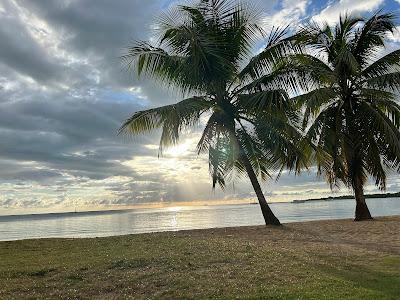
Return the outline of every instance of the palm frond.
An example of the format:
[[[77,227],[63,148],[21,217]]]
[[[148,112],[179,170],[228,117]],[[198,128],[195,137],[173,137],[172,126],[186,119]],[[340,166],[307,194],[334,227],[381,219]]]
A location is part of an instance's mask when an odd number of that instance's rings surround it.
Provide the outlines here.
[[[353,30],[358,24],[360,22],[364,21],[364,19],[359,17],[354,16],[350,14],[345,13],[344,15],[340,15],[339,20],[335,27],[335,42],[341,43],[346,42],[349,40],[354,33]]]
[[[122,56],[123,61],[124,61],[129,69],[136,69],[139,76],[143,74],[158,80],[162,83],[171,84],[186,92],[201,89],[203,85],[199,80],[199,74],[195,72],[190,72],[192,70],[186,57],[171,55],[163,49],[155,47],[145,42],[137,42],[136,44],[128,49],[126,54]],[[192,77],[188,77],[190,73]]]
[[[268,159],[263,159],[267,162],[270,169],[279,171],[278,176],[283,169],[293,170],[298,174],[300,170],[309,168],[311,156],[311,145],[305,140],[300,132],[293,126],[288,123],[280,124],[268,118],[259,117],[255,124],[255,132],[258,139],[262,145],[262,148],[266,151]]]
[[[254,113],[259,113],[270,112],[281,113],[293,108],[292,107],[289,97],[285,91],[281,89],[271,89],[265,91],[257,92],[249,94],[242,94],[238,95],[237,99],[234,103],[238,108],[239,111]]]
[[[223,112],[217,111],[213,112],[209,119],[207,123],[200,139],[197,146],[197,150],[199,154],[208,151],[209,147],[215,144],[216,139],[219,135],[225,136],[229,134],[230,130],[229,126],[227,126],[226,122],[226,118]]]
[[[192,97],[174,104],[137,112],[125,121],[119,130],[119,134],[136,135],[146,133],[155,129],[160,128],[162,129],[160,144],[160,152],[162,153],[163,148],[176,144],[179,139],[179,135],[181,131],[195,125],[199,120],[200,116],[211,108],[213,104],[212,101],[208,100],[204,97]]]
[[[298,108],[304,108],[303,118],[302,125],[303,130],[305,130],[308,124],[311,117],[316,117],[320,110],[332,103],[338,96],[337,92],[334,88],[330,87],[323,87],[316,89],[304,94],[292,98],[292,100]]]
[[[400,49],[399,49],[387,54],[381,58],[372,63],[363,70],[361,74],[364,78],[368,79],[387,74],[393,72],[400,71]]]
[[[382,89],[388,91],[396,92],[400,91],[400,71],[388,73],[381,75],[365,80],[365,86],[377,89]]]
[[[297,66],[291,65],[285,62],[281,61],[281,65],[276,67],[272,72],[264,75],[255,80],[254,80],[243,86],[237,88],[234,92],[234,94],[239,94],[259,92],[263,91],[285,89],[288,93],[292,94],[296,94],[300,93],[303,89],[307,89],[308,86],[312,80],[307,75],[304,71],[302,74],[302,70]]]
[[[398,127],[394,124],[390,118],[379,109],[377,109],[373,106],[365,102],[360,103],[360,108],[362,109],[363,115],[361,115],[362,120],[368,125],[368,129],[380,134],[378,135],[385,140],[385,145],[391,148],[400,156],[400,132]]]
[[[368,172],[375,180],[375,184],[381,189],[386,189],[386,174],[381,158],[381,153],[380,148],[377,142],[371,134],[368,138],[369,142],[368,147],[365,152],[366,152],[365,158],[364,158],[366,162],[365,167]]]
[[[321,25],[315,22],[310,21],[305,23],[301,25],[300,30],[296,33],[294,37],[296,44],[303,45],[309,48],[317,53],[322,52],[329,53],[331,45],[333,41],[333,33],[331,29],[327,23]]]
[[[271,177],[270,171],[274,168],[273,162],[266,151],[260,140],[256,136],[252,135],[243,127],[236,131],[238,142],[240,144],[240,148],[242,152],[241,155],[245,155],[249,161],[256,175],[260,177],[262,180],[266,180]],[[239,166],[239,172],[243,172],[244,168],[241,163]]]
[[[248,57],[251,53],[253,47],[257,42],[265,33],[261,26],[259,25],[261,17],[260,11],[255,9],[257,7],[251,7],[247,2],[240,2],[235,8],[231,16],[223,30],[223,33],[228,43],[228,48],[224,50],[229,53],[232,61],[238,62]]]
[[[390,13],[382,14],[376,13],[365,22],[364,26],[356,31],[355,36],[354,46],[352,51],[355,57],[360,63],[363,66],[367,65],[370,60],[377,52],[380,48],[384,46],[384,40],[389,32],[393,33],[396,27],[395,20],[395,16]]]
[[[306,78],[310,78],[310,82],[311,84],[315,83],[323,85],[331,85],[335,83],[337,79],[334,68],[328,63],[319,58],[309,54],[297,54],[295,55],[290,55],[288,58],[291,64],[290,67],[301,76]]]
[[[301,47],[295,44],[292,38],[287,36],[288,32],[288,27],[274,27],[271,32],[269,36],[265,47],[258,55],[254,56],[238,75],[241,80],[257,79],[263,75],[267,73],[271,73],[275,65],[283,58],[289,53],[293,54],[301,51]]]
[[[225,187],[225,168],[224,166],[226,162],[227,161],[225,157],[226,155],[224,149],[224,147],[220,138],[217,138],[217,142],[215,146],[216,147],[210,146],[208,150],[209,152],[209,168],[210,174],[212,178],[212,184],[214,190],[215,188],[217,183],[223,190]]]
[[[357,74],[361,68],[361,67],[355,56],[353,54],[347,47],[342,47],[342,49],[337,53],[334,61],[333,62],[336,74],[339,76],[346,76],[348,77]]]

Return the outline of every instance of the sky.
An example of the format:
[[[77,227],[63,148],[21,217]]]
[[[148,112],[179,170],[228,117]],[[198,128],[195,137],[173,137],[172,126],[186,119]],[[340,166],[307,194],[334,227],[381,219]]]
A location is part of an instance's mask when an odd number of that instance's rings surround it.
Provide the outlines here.
[[[154,82],[137,78],[134,74],[127,71],[119,58],[126,48],[136,40],[150,40],[153,36],[152,25],[155,17],[178,1],[164,0],[40,0],[0,0],[0,214],[43,211],[63,211],[125,207],[148,204],[154,205],[174,203],[184,204],[215,203],[233,201],[249,202],[256,197],[247,178],[237,178],[230,182],[226,190],[212,190],[206,157],[195,154],[195,146],[199,136],[199,128],[185,134],[179,145],[166,151],[164,157],[158,158],[158,133],[130,140],[116,135],[117,131],[122,122],[135,111],[176,102],[180,96],[159,86]],[[338,1],[286,0],[282,1],[264,0],[259,2],[265,12],[265,26],[293,23],[299,24],[308,20],[323,21],[333,24],[344,11],[366,16],[378,10],[400,13],[400,0],[342,0]],[[332,192],[324,181],[312,169],[297,176],[285,172],[278,181],[272,179],[262,184],[269,201],[284,201],[350,193],[345,187]],[[388,177],[388,192],[400,191],[400,177],[393,174]],[[389,48],[400,47],[400,34],[396,33],[390,40]],[[371,182],[366,188],[366,192],[378,192]]]

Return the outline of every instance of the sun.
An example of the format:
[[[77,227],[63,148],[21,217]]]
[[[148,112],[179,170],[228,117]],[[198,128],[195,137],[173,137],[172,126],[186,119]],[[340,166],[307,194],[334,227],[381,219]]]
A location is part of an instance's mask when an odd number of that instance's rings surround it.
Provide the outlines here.
[[[187,143],[181,143],[183,144],[176,145],[167,149],[164,153],[173,157],[178,157],[186,155],[188,152],[189,146],[191,146]]]

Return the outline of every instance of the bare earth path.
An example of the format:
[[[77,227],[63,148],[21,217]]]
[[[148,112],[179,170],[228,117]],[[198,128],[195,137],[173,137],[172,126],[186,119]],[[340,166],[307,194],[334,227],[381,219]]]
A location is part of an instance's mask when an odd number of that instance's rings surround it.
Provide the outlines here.
[[[379,218],[372,222],[354,222],[350,220],[319,221],[287,224],[281,228],[259,226],[147,234],[91,239],[53,239],[0,242],[0,299],[20,299],[31,298],[124,299],[128,298],[143,299],[173,299],[177,298],[192,299],[214,298],[219,299],[242,298],[255,299],[400,299],[400,216]]]

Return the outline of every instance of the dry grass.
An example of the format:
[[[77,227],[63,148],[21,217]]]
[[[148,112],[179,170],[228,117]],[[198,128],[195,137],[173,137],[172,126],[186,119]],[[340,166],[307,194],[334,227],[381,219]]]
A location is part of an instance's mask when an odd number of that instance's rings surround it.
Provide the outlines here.
[[[370,222],[355,223],[349,220],[294,223],[278,228],[261,226],[160,233],[89,239],[49,239],[8,242],[0,242],[0,299],[48,298],[137,299],[205,298],[224,299],[236,298],[283,299],[400,299],[400,217],[386,217]]]

